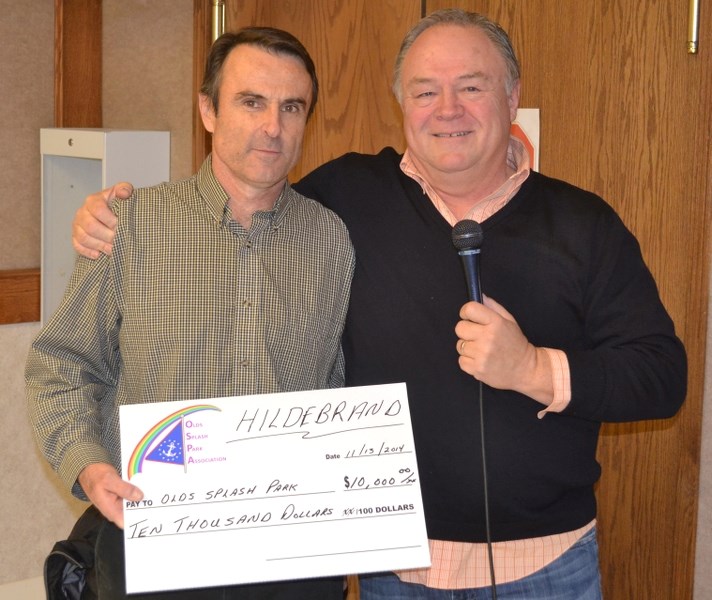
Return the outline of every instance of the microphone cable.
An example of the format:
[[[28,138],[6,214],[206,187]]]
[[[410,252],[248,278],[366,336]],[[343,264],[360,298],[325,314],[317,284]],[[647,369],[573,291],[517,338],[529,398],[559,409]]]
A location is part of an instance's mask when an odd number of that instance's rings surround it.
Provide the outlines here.
[[[481,450],[483,481],[484,503],[485,517],[486,539],[490,576],[492,596],[493,600],[497,600],[496,584],[490,527],[488,480],[487,472],[485,442],[484,412],[483,391],[483,384],[478,379],[479,397],[480,428],[481,444]]]
[[[479,223],[470,219],[463,219],[455,224],[452,231],[452,242],[461,257],[470,300],[482,303],[482,296],[479,278],[479,259],[480,249],[483,242],[483,230]],[[478,379],[481,447],[486,539],[491,585],[493,600],[497,600],[496,585],[490,526],[488,482],[486,459],[483,388],[483,383]]]

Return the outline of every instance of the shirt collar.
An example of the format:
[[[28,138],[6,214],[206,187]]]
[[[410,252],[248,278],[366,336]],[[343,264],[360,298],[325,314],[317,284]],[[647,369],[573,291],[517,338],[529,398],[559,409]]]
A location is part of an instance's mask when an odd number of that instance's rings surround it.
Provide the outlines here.
[[[212,155],[209,155],[201,166],[197,174],[197,184],[200,195],[204,200],[212,217],[218,222],[224,224],[231,220],[230,212],[227,207],[229,197],[216,178],[212,169]],[[290,185],[286,182],[272,209],[268,211],[259,211],[267,214],[273,225],[277,225],[284,217],[291,198],[294,193]]]
[[[530,173],[531,167],[530,157],[523,143],[514,136],[510,136],[506,159],[508,165],[514,172],[498,189],[483,198],[476,200],[466,217],[481,222],[502,208],[517,192]],[[413,162],[410,152],[407,148],[400,163],[401,170],[407,175],[419,183],[424,193],[431,201],[439,212],[453,226],[457,220],[435,189],[426,181]]]

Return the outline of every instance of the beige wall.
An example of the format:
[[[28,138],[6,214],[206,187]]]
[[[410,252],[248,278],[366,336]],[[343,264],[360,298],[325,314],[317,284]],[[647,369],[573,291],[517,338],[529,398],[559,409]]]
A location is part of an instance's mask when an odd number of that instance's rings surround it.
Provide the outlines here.
[[[117,129],[170,129],[172,137],[171,179],[186,177],[191,171],[190,161],[192,98],[191,64],[192,46],[192,0],[104,0],[104,126]],[[13,0],[0,0],[0,93],[4,110],[0,111],[0,179],[4,184],[0,203],[5,224],[0,228],[0,269],[35,267],[39,265],[39,128],[53,125],[53,0],[37,0],[32,3],[31,35],[28,36],[27,5]],[[35,323],[0,326],[0,438],[4,447],[0,455],[1,484],[0,505],[0,598],[9,598],[3,584],[41,576],[43,559],[53,542],[66,534],[85,505],[71,499],[37,453],[26,418],[22,373],[28,346],[40,327]],[[712,381],[711,334],[705,406],[695,598],[712,598],[712,571],[707,567],[712,553]]]
[[[54,15],[53,0],[37,0],[31,8],[13,0],[0,0],[0,97],[3,105],[0,111],[0,177],[4,189],[0,196],[2,223],[0,230],[0,269],[37,267],[39,263],[40,229],[39,225],[40,185],[39,128],[53,125],[53,55]],[[0,326],[0,438],[2,445],[0,456],[0,472],[2,479],[0,502],[0,584],[40,575],[42,562],[53,540],[65,534],[81,507],[58,489],[57,482],[37,452],[26,415],[22,374],[26,353],[31,339],[39,329],[39,324]]]
[[[0,472],[2,476],[2,492],[0,496],[0,566],[0,584],[41,575],[43,561],[53,542],[67,534],[76,518],[84,508],[84,504],[74,500],[60,488],[58,481],[37,451],[26,414],[22,373],[29,344],[39,330],[39,323],[0,326],[0,410],[3,417],[0,421],[0,437],[3,441],[3,449],[0,455]]]
[[[54,21],[53,0],[38,0],[31,5],[11,0],[0,0],[0,98],[2,102],[0,113],[0,173],[3,185],[0,200],[3,222],[0,226],[0,269],[35,267],[39,265],[39,242],[40,238],[39,217],[40,180],[39,175],[39,128],[53,125],[53,49]]]
[[[193,0],[103,0],[103,124],[105,128],[167,130],[171,132],[171,179],[183,179],[191,174],[193,84],[192,80]]]
[[[182,178],[191,174],[192,100],[192,0],[104,0],[104,57],[103,118],[105,127],[121,129],[158,129],[171,131],[171,179]],[[0,227],[0,269],[39,267],[40,257],[40,177],[39,128],[53,126],[54,110],[53,96],[54,0],[35,0],[31,6],[15,0],[0,0],[0,97],[4,103],[0,115],[0,181],[4,182],[0,200],[3,218]],[[71,498],[37,452],[26,416],[23,371],[29,344],[39,330],[39,323],[0,326],[0,423],[2,492],[0,498],[0,599],[19,600],[17,588],[4,585],[41,576],[44,558],[54,542],[65,536],[86,505]]]

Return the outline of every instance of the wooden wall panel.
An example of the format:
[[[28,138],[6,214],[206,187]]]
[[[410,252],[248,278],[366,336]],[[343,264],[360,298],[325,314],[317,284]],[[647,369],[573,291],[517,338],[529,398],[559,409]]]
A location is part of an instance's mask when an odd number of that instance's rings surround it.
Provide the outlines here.
[[[598,488],[601,553],[604,594],[607,598],[692,598],[699,468],[700,427],[708,292],[711,154],[709,140],[712,121],[710,106],[712,54],[703,50],[696,57],[686,54],[687,4],[648,0],[611,0],[606,2],[570,3],[551,0],[424,0],[425,12],[452,6],[485,12],[509,30],[523,66],[522,106],[541,108],[541,171],[598,193],[611,203],[637,236],[688,352],[690,367],[688,400],[677,418],[666,421],[604,426],[598,455],[604,474]],[[263,23],[291,30],[304,42],[316,61],[322,88],[319,106],[308,129],[303,158],[291,179],[348,150],[372,152],[387,144],[403,149],[400,113],[388,90],[393,59],[403,34],[420,17],[421,1],[392,0],[375,5],[367,0],[316,0],[306,3],[253,0],[235,0],[228,3],[228,28]],[[710,13],[702,13],[701,31],[710,31]]]
[[[203,79],[205,63],[209,50],[212,38],[211,23],[211,0],[194,0],[194,14],[193,61],[193,75],[194,83],[193,88],[196,92],[193,102],[193,171],[197,172],[211,149],[211,139],[202,122],[199,109],[197,91],[200,87]]]
[[[709,190],[712,68],[710,48],[696,56],[686,54],[687,3],[632,0],[579,3],[542,0],[523,2],[516,0],[427,0],[427,11],[453,6],[483,12],[501,23],[510,33],[523,66],[522,106],[541,108],[541,171],[594,191],[609,201],[640,240],[644,255],[657,280],[664,301],[687,348],[690,366],[688,399],[676,418],[666,421],[604,426],[598,454],[604,473],[598,489],[602,570],[605,598],[692,598],[696,526],[709,264],[709,227],[712,201]],[[703,13],[700,31],[710,31],[710,15]]]
[[[55,127],[102,127],[102,117],[101,92],[102,86],[102,2],[95,0],[55,0]]]
[[[0,271],[0,324],[6,324],[38,321],[40,312],[40,269],[23,269],[21,270],[12,270]]]
[[[402,150],[404,146],[399,109],[390,92],[390,80],[393,62],[402,38],[407,30],[420,16],[420,0],[385,0],[378,3],[378,10],[370,0],[312,0],[308,2],[269,2],[261,0],[235,0],[226,4],[226,30],[249,25],[267,25],[285,29],[295,34],[306,46],[315,61],[320,82],[320,95],[316,110],[308,125],[302,159],[290,176],[293,181],[330,159],[352,150],[372,152],[389,145]]]

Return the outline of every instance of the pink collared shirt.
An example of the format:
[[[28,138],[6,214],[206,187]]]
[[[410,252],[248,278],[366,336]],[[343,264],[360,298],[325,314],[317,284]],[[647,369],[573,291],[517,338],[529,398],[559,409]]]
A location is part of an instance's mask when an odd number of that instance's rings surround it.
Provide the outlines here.
[[[432,567],[397,572],[401,580],[441,589],[461,589],[483,587],[491,585],[487,544],[481,543],[470,543],[436,540],[429,540]],[[495,578],[497,583],[506,583],[523,578],[539,570],[559,557],[595,525],[595,520],[578,530],[538,538],[492,543]],[[481,222],[501,209],[517,192],[530,173],[530,160],[524,146],[518,139],[511,136],[507,154],[507,164],[514,172],[498,189],[484,198],[476,201],[465,217]],[[537,413],[538,418],[543,418],[547,412],[561,412],[568,404],[571,397],[569,364],[566,355],[562,350],[544,348],[551,363],[554,397],[552,403]],[[434,188],[426,182],[412,161],[410,154],[406,149],[400,165],[403,172],[421,185],[422,189],[443,217],[453,226],[458,221]]]

